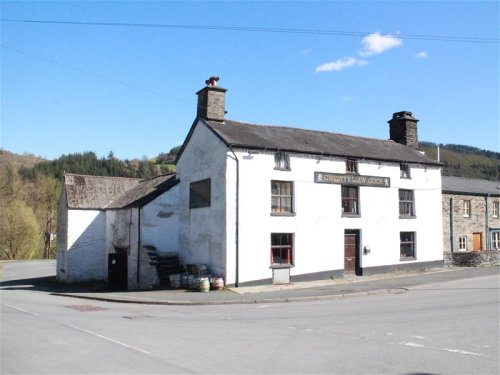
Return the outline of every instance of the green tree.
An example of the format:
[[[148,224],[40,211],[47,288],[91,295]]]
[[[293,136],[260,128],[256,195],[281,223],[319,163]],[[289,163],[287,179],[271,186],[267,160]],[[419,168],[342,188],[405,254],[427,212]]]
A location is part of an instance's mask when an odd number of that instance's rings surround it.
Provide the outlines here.
[[[27,206],[23,201],[15,200],[8,204],[2,205],[0,215],[0,258],[12,260],[19,259],[31,259],[39,255],[39,251],[41,242],[41,233],[39,224],[31,208]]]

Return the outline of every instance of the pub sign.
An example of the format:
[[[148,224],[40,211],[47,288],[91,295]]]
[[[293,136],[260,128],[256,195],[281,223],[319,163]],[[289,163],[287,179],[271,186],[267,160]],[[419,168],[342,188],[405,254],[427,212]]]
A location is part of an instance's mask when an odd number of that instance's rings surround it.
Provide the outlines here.
[[[390,177],[372,176],[367,176],[351,174],[342,174],[322,172],[314,172],[314,182],[317,183],[338,184],[345,185],[363,186],[378,187],[390,187]]]

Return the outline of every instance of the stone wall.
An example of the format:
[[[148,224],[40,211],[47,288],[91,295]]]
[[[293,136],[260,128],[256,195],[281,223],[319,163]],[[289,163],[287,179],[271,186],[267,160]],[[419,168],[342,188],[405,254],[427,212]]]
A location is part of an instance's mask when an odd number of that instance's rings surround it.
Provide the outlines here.
[[[500,250],[484,250],[486,251],[474,252],[453,252],[455,253],[447,252],[444,253],[444,265],[447,267],[466,267],[489,266],[500,266]]]

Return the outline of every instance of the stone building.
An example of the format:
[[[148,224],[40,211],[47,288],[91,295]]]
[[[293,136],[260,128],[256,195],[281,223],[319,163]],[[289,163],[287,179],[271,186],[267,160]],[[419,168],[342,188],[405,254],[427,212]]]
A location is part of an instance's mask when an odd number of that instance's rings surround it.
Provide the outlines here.
[[[500,182],[456,177],[448,177],[442,176],[443,231],[444,251],[452,253],[461,252],[475,252],[493,250],[499,251],[500,247]]]

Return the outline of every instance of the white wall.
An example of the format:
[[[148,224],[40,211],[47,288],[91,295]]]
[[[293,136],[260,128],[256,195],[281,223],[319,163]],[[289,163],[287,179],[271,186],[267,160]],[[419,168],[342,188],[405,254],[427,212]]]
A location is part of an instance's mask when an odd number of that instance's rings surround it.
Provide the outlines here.
[[[176,185],[168,191],[149,203],[142,209],[141,216],[141,241],[142,245],[151,245],[155,247],[159,253],[175,252],[179,252],[179,211],[180,207],[179,202],[179,185]]]
[[[92,280],[106,280],[107,276],[107,270],[105,269],[106,245],[106,241],[105,237],[106,231],[105,213],[97,210],[68,210],[67,242],[66,265],[66,282],[78,282]]]
[[[417,235],[417,258],[414,262],[442,260],[441,205],[441,181],[439,169],[411,166],[412,179],[400,179],[399,163],[384,163],[359,161],[359,175],[391,177],[391,188],[371,187],[359,187],[361,217],[349,218],[341,216],[341,186],[334,184],[320,184],[314,182],[314,172],[345,173],[345,159],[320,159],[291,155],[291,171],[274,170],[274,154],[239,152],[240,168],[239,282],[243,282],[273,277],[270,267],[270,234],[274,232],[285,232],[294,233],[294,266],[290,275],[295,275],[344,269],[344,229],[359,229],[361,236],[361,247],[370,246],[372,253],[360,256],[362,268],[408,263],[400,261],[399,231],[415,231]],[[294,181],[294,216],[271,216],[271,180]],[[234,242],[234,194],[235,164],[230,162],[228,166],[228,193],[227,200],[228,244]],[[415,190],[416,219],[399,219],[399,188]],[[228,254],[228,284],[234,283],[231,263],[235,260]],[[228,253],[233,253],[228,245]]]
[[[220,274],[225,276],[226,268],[226,178],[225,174],[226,160],[226,148],[218,138],[204,125],[197,124],[187,145],[177,163],[177,176],[180,180],[178,201],[180,209],[179,222],[179,253],[184,264],[197,263],[207,264],[214,274]],[[211,207],[189,209],[190,183],[202,180],[211,178]],[[228,252],[232,251],[228,245]]]

